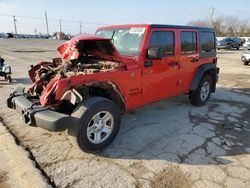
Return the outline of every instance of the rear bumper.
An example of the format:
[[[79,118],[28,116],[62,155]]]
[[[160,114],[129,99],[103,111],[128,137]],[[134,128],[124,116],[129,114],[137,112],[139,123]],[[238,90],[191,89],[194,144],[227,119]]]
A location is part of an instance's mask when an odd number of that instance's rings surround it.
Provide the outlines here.
[[[65,130],[73,126],[72,120],[71,116],[65,114],[59,113],[50,109],[45,108],[35,104],[30,100],[29,99],[29,95],[26,93],[24,93],[24,89],[19,89],[17,90],[11,94],[7,100],[7,106],[10,108],[14,109],[21,114],[22,114],[24,122],[29,125],[34,126],[40,127],[52,132],[64,131]]]

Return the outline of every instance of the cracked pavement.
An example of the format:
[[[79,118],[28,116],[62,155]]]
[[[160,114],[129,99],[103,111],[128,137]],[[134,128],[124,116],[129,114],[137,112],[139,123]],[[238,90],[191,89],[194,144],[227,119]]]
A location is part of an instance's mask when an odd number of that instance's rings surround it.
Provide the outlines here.
[[[47,40],[1,39],[0,53],[12,67],[14,83],[10,84],[0,80],[0,116],[4,124],[16,138],[26,153],[26,160],[35,161],[34,170],[39,172],[35,177],[43,179],[46,186],[67,187],[199,187],[250,187],[250,70],[250,66],[243,66],[240,59],[241,51],[218,51],[218,64],[221,69],[220,78],[216,93],[212,94],[208,104],[203,107],[195,107],[188,103],[188,97],[184,95],[164,100],[141,108],[124,115],[122,119],[121,129],[117,137],[111,145],[101,152],[94,154],[88,154],[75,149],[69,142],[66,132],[56,133],[51,133],[40,128],[30,127],[23,123],[20,115],[6,107],[6,99],[10,92],[21,86],[28,87],[30,83],[27,73],[30,64],[34,64],[44,59],[48,60],[59,55],[54,50],[61,41]],[[0,164],[0,187],[2,174],[8,175]],[[12,181],[5,178],[5,184]],[[27,152],[32,154],[32,158],[28,157]],[[4,138],[0,134],[0,143]],[[31,181],[29,186],[35,186]],[[1,146],[0,155],[3,152]]]

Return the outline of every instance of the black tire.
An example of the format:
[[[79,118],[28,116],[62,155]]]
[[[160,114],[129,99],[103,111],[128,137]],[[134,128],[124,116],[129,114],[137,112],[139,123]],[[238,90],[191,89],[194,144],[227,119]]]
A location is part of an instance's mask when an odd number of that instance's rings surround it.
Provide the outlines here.
[[[239,47],[237,47],[236,50],[239,50]]]
[[[207,75],[205,75],[201,80],[197,89],[195,90],[197,91],[191,91],[189,94],[189,99],[191,104],[197,106],[202,106],[206,104],[209,99],[209,98],[211,94],[212,85],[212,81],[211,76]],[[207,83],[209,88],[207,95],[207,97],[206,98],[202,98],[203,95],[201,94],[202,90],[202,89],[205,85],[205,83],[207,87]]]
[[[76,108],[71,115],[74,119],[75,129],[73,130],[69,130],[69,138],[73,146],[75,146],[86,152],[95,152],[100,150],[111,143],[114,139],[119,131],[121,119],[121,115],[119,107],[112,101],[106,98],[100,97],[92,97],[87,100],[80,103],[79,104]],[[99,143],[95,143],[91,142],[87,135],[87,129],[92,120],[92,119],[98,112],[102,112],[103,111],[108,112],[112,115],[113,119],[113,128],[110,134],[103,142]]]
[[[248,65],[250,63],[248,62],[243,62],[243,65]]]

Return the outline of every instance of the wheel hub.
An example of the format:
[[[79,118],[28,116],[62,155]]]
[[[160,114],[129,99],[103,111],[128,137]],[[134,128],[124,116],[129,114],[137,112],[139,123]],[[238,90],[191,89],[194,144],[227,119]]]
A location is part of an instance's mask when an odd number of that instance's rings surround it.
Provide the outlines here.
[[[100,112],[99,112],[92,117],[88,124],[87,131],[87,137],[90,142],[95,144],[99,144],[103,142],[111,135],[113,128],[114,124],[114,120],[113,116],[110,112],[106,111],[102,111]]]
[[[105,124],[104,125],[104,121],[100,120],[95,124],[94,125],[95,130],[93,131],[97,132],[101,131],[103,128]]]
[[[210,86],[209,82],[205,82],[202,87],[201,89],[201,93],[200,94],[201,98],[203,101],[206,100],[209,95],[210,90]]]

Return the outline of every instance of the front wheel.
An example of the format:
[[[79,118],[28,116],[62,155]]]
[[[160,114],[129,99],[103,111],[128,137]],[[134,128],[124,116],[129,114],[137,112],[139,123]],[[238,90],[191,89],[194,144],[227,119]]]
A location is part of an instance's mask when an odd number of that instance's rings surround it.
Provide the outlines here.
[[[202,106],[206,104],[209,99],[210,95],[211,95],[212,81],[210,76],[209,75],[205,75],[200,82],[198,88],[197,87],[196,91],[192,91],[189,93],[189,97],[190,103],[196,106]]]
[[[121,116],[119,107],[112,101],[108,99],[101,97],[93,97],[79,104],[71,115],[75,119],[76,131],[74,137],[70,136],[71,141],[75,142],[73,145],[76,146],[76,143],[80,149],[86,152],[94,152],[102,149],[113,141],[117,134],[120,128]]]

